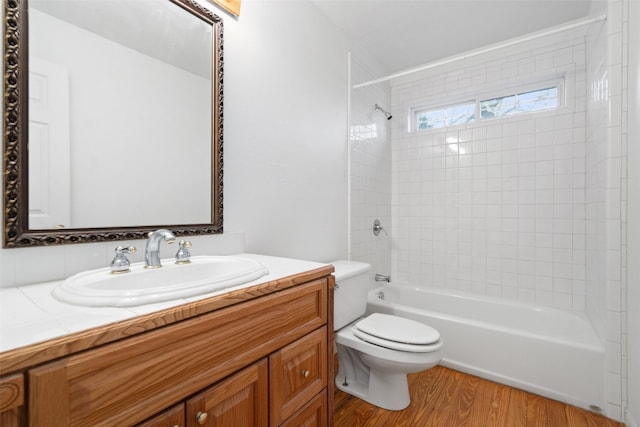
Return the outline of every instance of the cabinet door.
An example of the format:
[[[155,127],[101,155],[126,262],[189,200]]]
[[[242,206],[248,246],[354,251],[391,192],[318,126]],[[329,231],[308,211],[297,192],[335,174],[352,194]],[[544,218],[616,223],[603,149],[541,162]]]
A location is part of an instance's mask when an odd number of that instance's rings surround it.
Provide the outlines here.
[[[24,416],[24,379],[22,373],[0,378],[0,426],[5,427],[23,426]]]
[[[327,427],[327,390],[325,389],[315,397],[306,405],[290,418],[285,421],[280,427],[298,427],[302,426],[307,427]]]
[[[184,404],[181,403],[172,407],[136,426],[137,427],[185,427],[185,415]]]
[[[268,380],[267,359],[262,360],[236,373],[190,399],[186,402],[186,427],[207,426],[225,426],[264,427],[268,426]]]
[[[279,425],[301,408],[327,385],[327,330],[325,326],[301,338],[271,355],[269,376],[271,397],[271,426]]]

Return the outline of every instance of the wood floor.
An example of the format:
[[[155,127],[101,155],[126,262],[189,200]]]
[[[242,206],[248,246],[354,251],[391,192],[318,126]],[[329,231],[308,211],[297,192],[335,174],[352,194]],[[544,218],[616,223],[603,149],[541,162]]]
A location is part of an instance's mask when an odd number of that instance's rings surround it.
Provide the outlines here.
[[[533,427],[597,427],[621,427],[625,425],[594,413],[516,389],[442,367],[438,366],[421,373],[409,375],[409,384],[412,404],[404,411],[390,411],[378,408],[336,389],[334,405],[335,409],[334,426],[339,427],[371,426],[398,427],[402,426],[421,427],[433,426],[440,427],[476,426]]]

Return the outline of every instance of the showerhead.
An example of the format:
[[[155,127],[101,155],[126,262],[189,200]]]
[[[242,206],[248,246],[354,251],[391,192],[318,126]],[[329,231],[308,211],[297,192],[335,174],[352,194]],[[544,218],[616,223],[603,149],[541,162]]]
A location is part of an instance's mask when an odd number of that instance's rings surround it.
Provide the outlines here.
[[[392,117],[392,115],[388,112],[382,108],[377,104],[375,104],[375,111],[379,111],[383,113],[386,117],[387,120],[390,120]]]

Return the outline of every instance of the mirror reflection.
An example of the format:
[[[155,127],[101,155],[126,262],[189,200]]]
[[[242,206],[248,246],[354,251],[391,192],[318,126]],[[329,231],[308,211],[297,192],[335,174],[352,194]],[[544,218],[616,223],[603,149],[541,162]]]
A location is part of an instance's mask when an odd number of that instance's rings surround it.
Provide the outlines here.
[[[29,229],[110,227],[162,224],[207,223],[211,216],[211,128],[211,60],[212,26],[194,18],[186,11],[169,1],[73,1],[31,0],[29,9]]]
[[[17,124],[5,122],[6,128],[14,127],[21,140],[14,145],[5,134],[5,162],[17,152],[19,158],[14,171],[20,178],[4,187],[15,186],[16,198],[5,198],[5,247],[131,238],[146,227],[178,226],[177,235],[222,232],[222,77],[221,20],[193,0],[28,0],[5,3],[5,22],[22,10],[28,12],[28,38],[21,19],[6,27],[7,34],[18,39],[23,49],[5,52],[5,68],[9,67],[15,57],[19,89],[28,94],[28,101],[19,96],[17,112],[20,116]],[[4,112],[12,113],[15,106],[7,105]]]

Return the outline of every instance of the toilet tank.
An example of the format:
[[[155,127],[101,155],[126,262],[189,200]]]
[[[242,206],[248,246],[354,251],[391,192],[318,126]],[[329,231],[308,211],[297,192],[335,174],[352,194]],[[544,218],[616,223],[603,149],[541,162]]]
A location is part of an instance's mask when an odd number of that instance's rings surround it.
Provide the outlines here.
[[[330,263],[335,267],[334,277],[335,275],[336,287],[334,297],[334,329],[338,330],[363,315],[366,310],[367,293],[369,289],[369,275],[370,265],[366,263],[353,261],[337,261]]]

